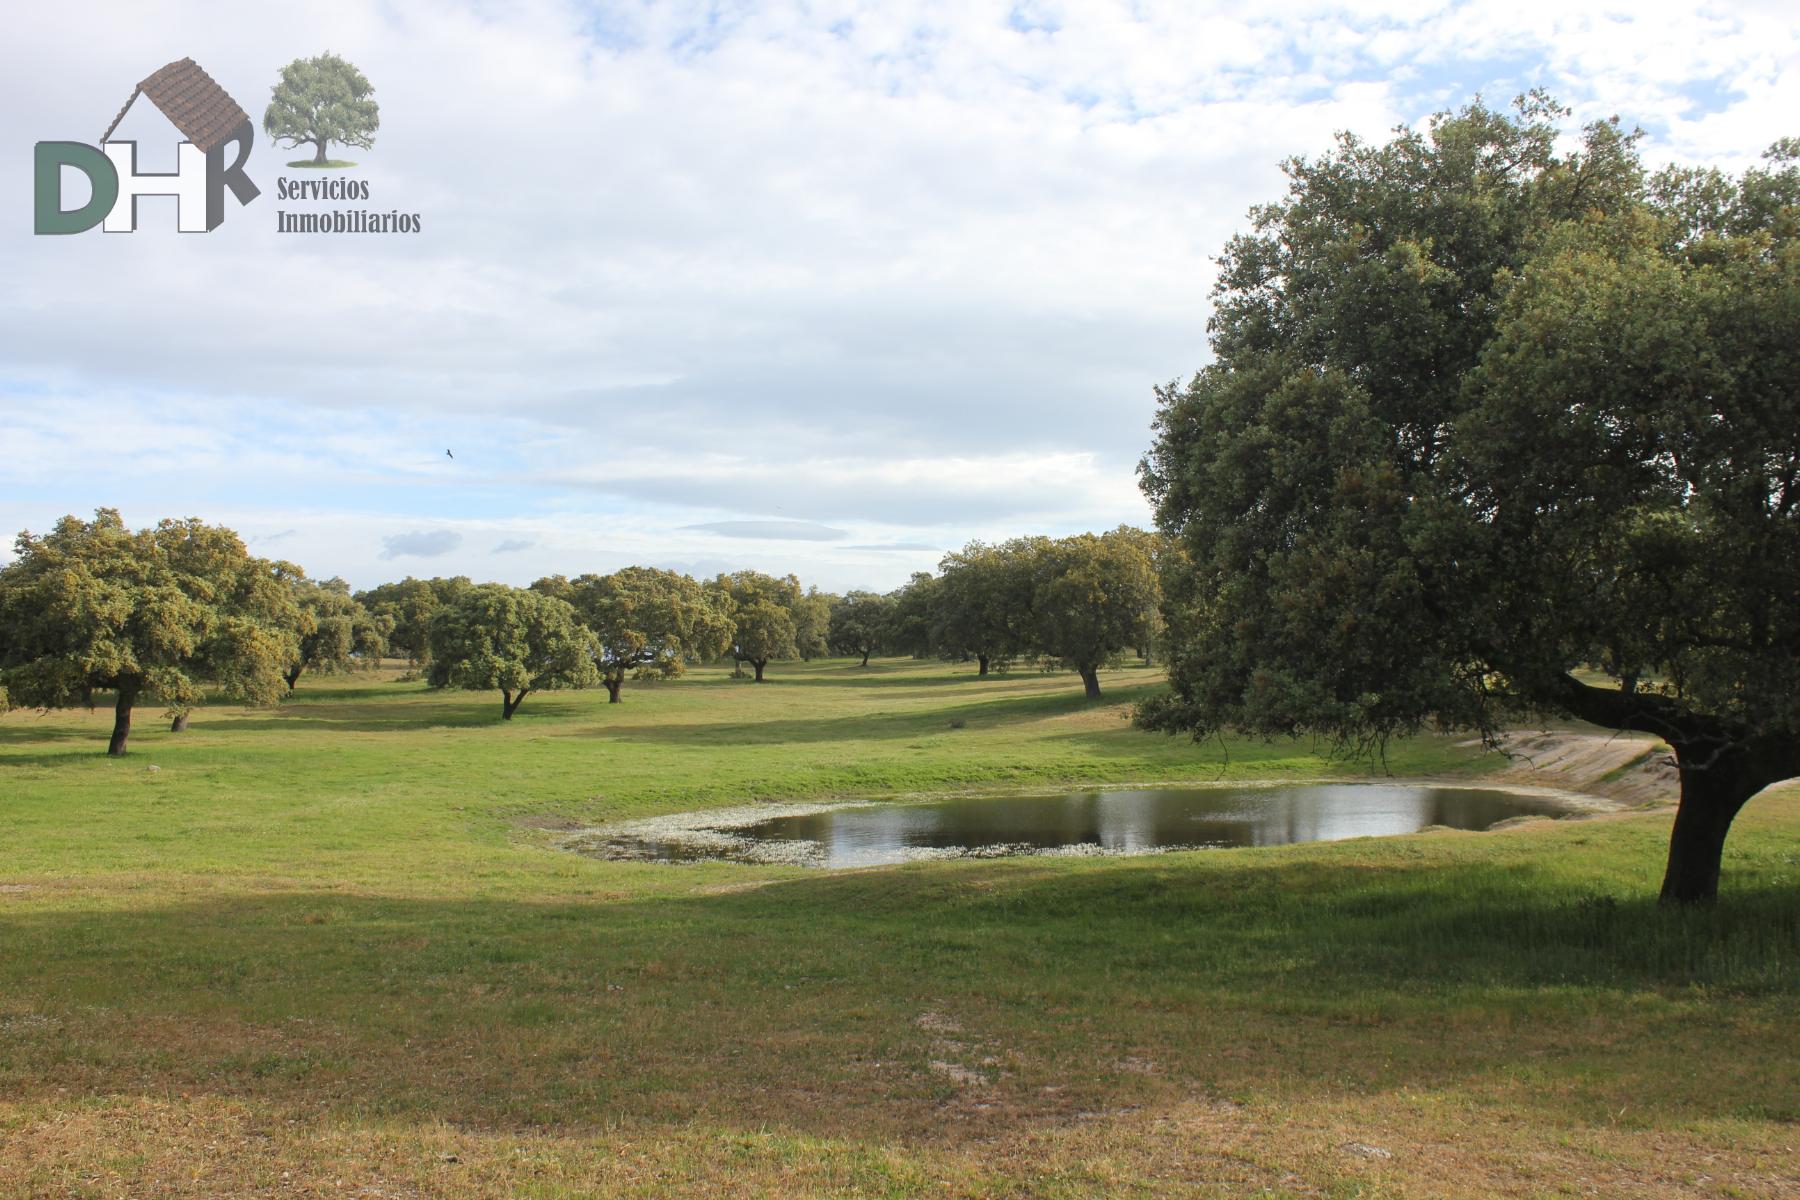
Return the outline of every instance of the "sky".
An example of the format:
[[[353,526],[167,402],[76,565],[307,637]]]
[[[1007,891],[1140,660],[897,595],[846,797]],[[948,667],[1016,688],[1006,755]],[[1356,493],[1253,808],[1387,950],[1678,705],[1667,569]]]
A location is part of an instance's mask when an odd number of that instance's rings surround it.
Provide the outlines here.
[[[1540,85],[1573,110],[1570,124],[1615,116],[1645,130],[1645,158],[1743,169],[1779,137],[1800,134],[1800,17],[1785,4],[1395,3],[976,2],[588,3],[516,0],[246,3],[17,5],[0,52],[0,265],[0,529],[42,531],[62,515],[114,506],[134,525],[192,515],[239,530],[253,551],[364,587],[409,575],[463,575],[515,583],[644,563],[706,575],[750,566],[834,590],[895,587],[966,541],[1150,523],[1134,470],[1150,441],[1155,387],[1203,366],[1215,257],[1253,205],[1282,195],[1281,159],[1324,152],[1340,129],[1370,138],[1481,96],[1495,105]],[[174,198],[142,199],[136,233],[32,234],[32,143],[96,140],[140,79],[171,60],[192,56],[259,122],[282,65],[328,51],[347,57],[373,82],[381,125],[371,149],[332,148],[356,168],[324,173],[284,166],[310,154],[258,139],[246,169],[263,194],[208,234],[178,234]],[[417,234],[279,233],[277,213],[341,209],[418,213]],[[140,170],[174,170],[178,133],[142,100],[114,138],[136,138]],[[364,180],[368,201],[283,202],[279,179]]]

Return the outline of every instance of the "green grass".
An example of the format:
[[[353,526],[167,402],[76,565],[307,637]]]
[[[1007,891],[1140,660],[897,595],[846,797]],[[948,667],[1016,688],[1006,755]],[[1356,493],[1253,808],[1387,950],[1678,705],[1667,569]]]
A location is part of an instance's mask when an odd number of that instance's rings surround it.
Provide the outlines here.
[[[331,159],[321,162],[311,159],[290,161],[286,165],[291,168],[316,169],[339,169],[353,167],[357,165],[355,161]]]
[[[1287,744],[1200,745],[1132,730],[1124,703],[1157,682],[1142,669],[1107,675],[1108,703],[1084,705],[1072,676],[975,677],[967,668],[836,662],[777,666],[761,688],[707,670],[679,683],[630,686],[618,707],[599,693],[533,695],[507,724],[495,696],[435,692],[386,678],[303,679],[299,697],[275,712],[205,709],[181,736],[142,713],[130,757],[103,756],[107,713],[8,714],[0,728],[0,1195],[835,1195],[896,1196],[1673,1194],[1775,1196],[1792,1188],[1799,1091],[1800,795],[1753,802],[1728,846],[1724,900],[1710,912],[1666,912],[1653,905],[1667,812],[1511,829],[1134,859],[946,862],[831,874],[781,867],[604,863],[553,850],[547,826],[773,798],[1124,781],[1341,775],[1359,770]],[[1497,765],[1446,739],[1396,746],[1388,765],[1402,775],[1473,777]]]

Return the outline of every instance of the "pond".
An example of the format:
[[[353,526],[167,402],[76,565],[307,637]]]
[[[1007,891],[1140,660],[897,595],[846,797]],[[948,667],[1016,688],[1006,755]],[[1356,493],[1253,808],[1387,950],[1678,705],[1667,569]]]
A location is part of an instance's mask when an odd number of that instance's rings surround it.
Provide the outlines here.
[[[710,859],[795,863],[831,868],[875,866],[929,858],[1062,854],[1138,854],[1171,850],[1263,846],[1409,833],[1435,826],[1481,831],[1514,817],[1565,816],[1586,806],[1566,796],[1503,789],[1360,783],[1281,786],[1197,786],[1000,796],[965,796],[921,802],[838,805],[762,805],[649,819],[588,831],[566,841],[567,847],[602,857],[677,862]]]

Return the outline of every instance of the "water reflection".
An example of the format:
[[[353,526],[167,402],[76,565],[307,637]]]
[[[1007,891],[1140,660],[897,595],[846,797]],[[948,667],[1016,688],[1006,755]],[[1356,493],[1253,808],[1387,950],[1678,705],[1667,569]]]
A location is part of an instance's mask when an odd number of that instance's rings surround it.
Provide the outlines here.
[[[1409,833],[1437,824],[1475,831],[1519,815],[1561,815],[1567,808],[1552,798],[1490,789],[1357,784],[1258,788],[1184,788],[955,799],[925,804],[870,806],[778,818],[732,831],[753,842],[811,842],[820,848],[813,860],[831,868],[903,862],[920,850],[957,850],[980,853],[1014,846],[1022,852],[1087,846],[1121,854],[1179,847],[1261,846]]]

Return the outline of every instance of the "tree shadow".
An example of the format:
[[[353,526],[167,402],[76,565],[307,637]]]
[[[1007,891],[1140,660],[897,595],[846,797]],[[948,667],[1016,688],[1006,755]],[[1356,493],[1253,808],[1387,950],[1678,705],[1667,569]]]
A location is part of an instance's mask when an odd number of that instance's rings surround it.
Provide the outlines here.
[[[1077,689],[1026,694],[1006,693],[987,699],[900,712],[874,712],[827,718],[755,719],[673,723],[602,724],[566,729],[562,736],[671,744],[712,745],[804,744],[875,739],[916,738],[965,730],[976,731],[1017,723],[1079,713],[1090,706]]]
[[[1642,1114],[1800,1116],[1795,1100],[1772,1095],[1760,1065],[1791,1051],[1792,1031],[1768,1015],[1800,990],[1800,894],[1773,870],[1738,879],[1715,910],[1662,910],[1644,889],[1619,895],[1598,878],[1529,863],[1372,863],[1359,848],[1336,853],[1223,852],[1108,863],[985,862],[798,877],[744,867],[751,891],[619,899],[410,899],[318,890],[133,907],[1,908],[0,1008],[42,1014],[41,1033],[13,1045],[8,1084],[20,1101],[61,1095],[210,1091],[362,1119],[374,1113],[485,1127],[708,1120],[778,1126],[817,1137],[944,1134],[943,1085],[927,1063],[945,1050],[921,1014],[950,1012],[967,1028],[957,1038],[1003,1048],[1015,1066],[992,1086],[1009,1101],[995,1121],[1036,1119],[1048,1105],[1278,1087],[1291,1094],[1478,1084],[1524,1060],[1568,1084],[1517,1097],[1517,1103],[1605,1119],[1604,1104],[1586,1094],[1588,1073],[1616,1068]],[[1156,1058],[1160,1080],[1140,1083],[1108,1067],[1128,1047]],[[594,879],[657,875],[659,887],[684,867],[596,867]],[[1071,1096],[1044,1101],[1047,1079]],[[1717,1060],[1721,1038],[1737,1058]]]

